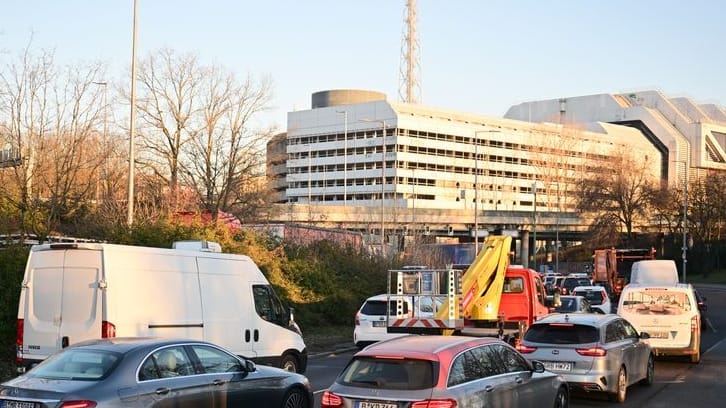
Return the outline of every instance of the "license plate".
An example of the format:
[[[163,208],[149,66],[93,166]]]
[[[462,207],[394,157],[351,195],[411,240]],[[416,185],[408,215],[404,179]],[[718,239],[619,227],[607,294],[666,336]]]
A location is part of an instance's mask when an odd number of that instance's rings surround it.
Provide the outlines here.
[[[649,332],[650,337],[658,339],[668,339],[669,337],[669,332],[661,331],[659,332],[653,332],[652,334]]]
[[[386,323],[385,321],[373,321],[372,323],[372,327],[385,327]]]
[[[397,404],[393,403],[387,403],[373,402],[362,401],[358,402],[357,408],[397,408]]]
[[[18,401],[10,400],[0,400],[0,408],[34,408],[36,407],[35,403],[31,402]]]
[[[545,362],[543,363],[546,369],[550,371],[571,371],[572,367],[572,363],[570,362]]]

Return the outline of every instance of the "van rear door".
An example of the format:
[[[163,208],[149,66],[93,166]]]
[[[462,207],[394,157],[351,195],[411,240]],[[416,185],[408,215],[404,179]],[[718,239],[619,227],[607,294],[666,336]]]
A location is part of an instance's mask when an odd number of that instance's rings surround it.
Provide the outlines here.
[[[26,287],[23,353],[26,359],[43,359],[64,346],[88,339],[99,338],[101,334],[102,311],[99,284],[101,277],[101,252],[96,250],[72,249],[49,249],[33,253],[25,283]]]

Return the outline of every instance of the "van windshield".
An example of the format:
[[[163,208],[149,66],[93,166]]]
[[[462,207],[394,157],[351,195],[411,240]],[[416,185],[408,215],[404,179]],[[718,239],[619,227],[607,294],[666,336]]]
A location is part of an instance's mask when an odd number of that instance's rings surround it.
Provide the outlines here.
[[[689,312],[693,309],[686,292],[661,289],[652,289],[646,288],[641,290],[627,292],[622,302],[623,310],[630,313],[649,315],[677,315]]]

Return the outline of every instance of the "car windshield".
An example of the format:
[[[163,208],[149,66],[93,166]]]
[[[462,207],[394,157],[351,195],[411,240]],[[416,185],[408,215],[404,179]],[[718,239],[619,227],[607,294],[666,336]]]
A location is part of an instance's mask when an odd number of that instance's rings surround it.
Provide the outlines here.
[[[560,297],[560,306],[556,307],[554,312],[571,312],[578,311],[578,302],[576,298],[568,297]]]
[[[589,279],[583,278],[568,278],[564,280],[563,286],[569,288],[567,289],[571,289],[577,286],[582,286],[589,285],[590,283]]]
[[[628,292],[622,302],[624,311],[632,313],[654,315],[676,315],[685,313],[690,311],[692,307],[686,293],[682,291],[671,291],[646,288],[646,289]]]
[[[583,296],[591,303],[589,304],[598,305],[602,304],[603,300],[602,292],[600,291],[594,291],[590,290],[592,291],[576,291],[575,290],[574,295]]]
[[[599,341],[599,332],[597,328],[588,325],[574,324],[562,324],[554,323],[552,324],[536,324],[530,327],[523,339],[526,341],[537,343],[564,344],[578,344],[595,343]]]
[[[99,350],[77,349],[68,349],[63,352],[50,357],[42,363],[28,372],[28,375],[39,378],[71,380],[82,380],[91,381],[100,379],[111,373],[121,355],[111,352]]]
[[[403,359],[390,359],[363,357],[354,359],[338,377],[337,382],[344,385],[360,387],[367,387],[379,389],[416,390],[432,388],[434,384],[433,363],[427,360]]]
[[[372,316],[386,316],[386,304],[389,303],[385,300],[369,300],[364,303],[361,309],[361,313],[365,315]],[[397,313],[397,303],[395,299],[391,299],[389,313],[391,316],[395,316]],[[407,301],[402,303],[403,309],[403,313],[408,313],[408,305]]]

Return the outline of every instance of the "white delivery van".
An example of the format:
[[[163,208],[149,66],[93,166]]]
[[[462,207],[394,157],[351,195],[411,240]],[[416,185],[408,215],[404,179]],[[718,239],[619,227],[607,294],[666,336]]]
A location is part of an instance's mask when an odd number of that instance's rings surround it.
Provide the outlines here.
[[[172,249],[93,243],[60,243],[36,245],[31,248],[21,289],[17,325],[17,355],[18,371],[22,372],[63,347],[88,339],[112,337],[134,337],[141,336],[186,338],[207,340],[260,363],[281,367],[291,371],[304,372],[307,364],[307,350],[290,310],[285,308],[256,264],[248,256],[213,252],[218,245],[203,245],[204,241],[184,241]]]
[[[673,260],[642,260],[633,263],[631,270],[630,283],[643,284],[675,284],[679,282],[677,266]]]
[[[688,356],[693,363],[700,363],[701,321],[693,287],[689,284],[656,285],[652,284],[631,284],[625,286],[620,296],[617,313],[628,321],[640,332],[647,332],[650,337],[648,341],[656,355],[663,355]]]

